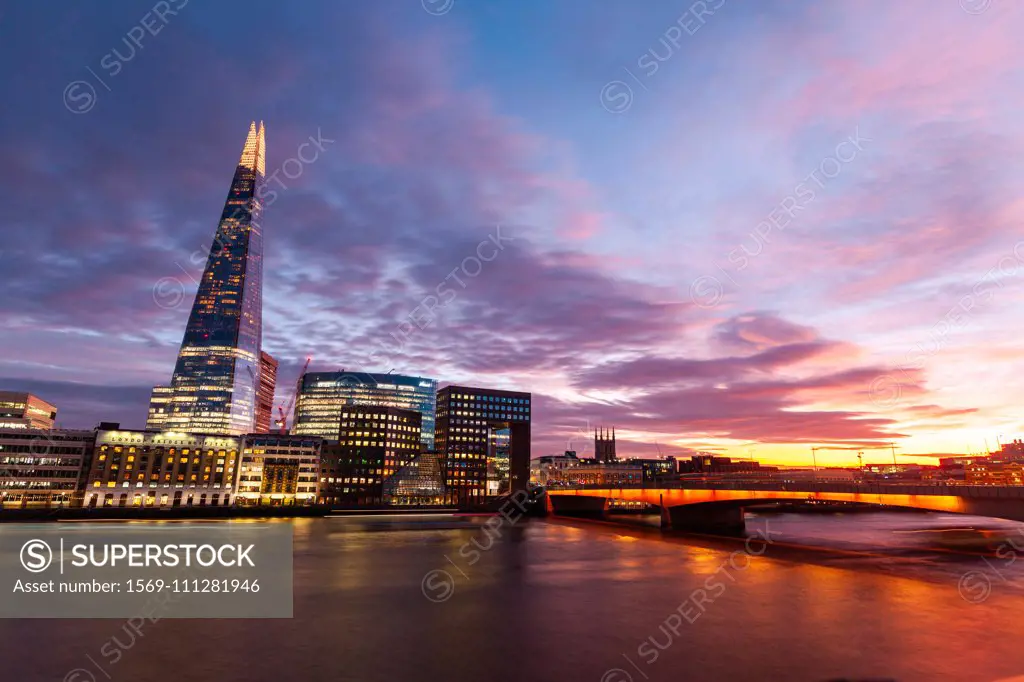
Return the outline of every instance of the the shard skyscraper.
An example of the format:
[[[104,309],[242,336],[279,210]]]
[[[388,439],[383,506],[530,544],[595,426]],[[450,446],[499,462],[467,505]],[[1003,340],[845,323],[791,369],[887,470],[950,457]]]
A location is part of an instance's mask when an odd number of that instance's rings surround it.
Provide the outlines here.
[[[253,432],[260,372],[259,367],[261,349],[263,241],[261,221],[263,189],[265,178],[265,125],[253,122],[250,127],[191,311],[170,385],[154,389],[154,400],[159,399],[161,407],[157,415],[151,407],[148,428],[198,433],[241,434]]]

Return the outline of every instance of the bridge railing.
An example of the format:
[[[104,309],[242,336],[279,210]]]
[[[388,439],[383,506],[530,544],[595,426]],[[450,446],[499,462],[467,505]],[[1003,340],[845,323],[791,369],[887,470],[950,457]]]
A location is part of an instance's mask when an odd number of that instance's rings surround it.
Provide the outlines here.
[[[713,490],[778,491],[816,493],[839,493],[905,495],[935,495],[971,498],[997,498],[1024,499],[1024,486],[984,486],[959,484],[869,483],[857,483],[733,481],[675,481],[628,485],[600,484],[582,484],[547,488],[556,495],[559,491],[609,489],[622,490],[635,489],[670,490],[674,489]]]

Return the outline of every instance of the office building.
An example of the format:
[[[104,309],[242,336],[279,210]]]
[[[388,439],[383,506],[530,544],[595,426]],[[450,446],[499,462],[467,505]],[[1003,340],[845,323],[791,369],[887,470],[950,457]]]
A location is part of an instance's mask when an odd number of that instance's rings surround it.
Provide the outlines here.
[[[101,424],[95,433],[95,444],[91,467],[85,481],[84,504],[91,507],[161,506],[222,506],[231,504],[242,439],[231,435],[191,434],[169,431],[156,432],[120,429],[117,424]]]
[[[273,434],[250,434],[243,438],[241,459],[236,487],[236,505],[286,506],[314,504],[317,500],[319,488],[318,476],[323,440],[317,437]]]
[[[252,123],[242,151],[191,310],[170,384],[171,392],[161,427],[177,432],[242,435],[254,430],[259,379],[262,332],[262,293],[263,237],[261,221],[265,172],[265,128]]]
[[[48,430],[53,429],[56,420],[57,410],[55,406],[33,394],[24,392],[0,391],[0,429],[25,429]]]
[[[0,508],[63,507],[80,505],[85,472],[89,469],[92,457],[95,433],[88,430],[40,430],[15,427],[0,429]]]
[[[261,351],[260,356],[260,365],[254,433],[269,433],[274,422],[273,409],[277,378],[278,362],[268,353]]]
[[[155,386],[152,390],[148,412],[146,427],[147,430],[163,430],[166,424],[166,420],[169,412],[171,399],[173,394],[171,387],[167,386]]]
[[[325,444],[320,470],[321,501],[326,504],[359,505],[380,505],[385,503],[385,485],[420,454],[422,416],[419,412],[387,406],[349,406],[342,411],[337,443]]]
[[[437,400],[436,449],[442,458],[448,502],[458,504],[478,504],[485,502],[489,490],[494,494],[526,489],[530,473],[530,436],[531,394],[527,393],[451,385],[439,390]],[[489,477],[502,472],[507,472],[505,480],[489,481]]]
[[[303,435],[315,435],[331,440],[336,439],[342,420],[342,413],[352,406],[386,406],[419,412],[422,416],[422,444],[426,450],[434,450],[436,380],[422,377],[338,371],[334,372],[307,372],[300,378],[294,412],[292,432]]]
[[[678,478],[678,464],[676,458],[672,456],[667,456],[655,459],[636,459],[626,460],[632,463],[640,462],[643,470],[643,479],[648,482],[668,481],[673,480]]]

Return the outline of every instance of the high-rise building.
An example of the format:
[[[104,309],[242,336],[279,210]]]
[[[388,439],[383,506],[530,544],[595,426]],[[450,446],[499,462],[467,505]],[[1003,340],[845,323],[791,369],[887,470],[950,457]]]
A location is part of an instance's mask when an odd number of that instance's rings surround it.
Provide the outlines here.
[[[152,390],[147,419],[146,430],[163,430],[166,424],[166,420],[169,413],[171,399],[173,395],[173,390],[168,386],[155,386]]]
[[[526,489],[530,474],[530,439],[531,393],[467,387],[452,385],[438,391],[436,446],[443,463],[448,502],[460,504],[476,504],[484,502],[487,496]],[[489,481],[489,471],[491,476],[503,476],[505,480]]]
[[[342,421],[342,414],[350,406],[387,406],[419,412],[422,416],[422,442],[425,449],[432,450],[434,446],[435,412],[437,381],[428,378],[388,374],[338,371],[334,372],[307,372],[300,379],[294,412],[292,432],[303,435],[317,435],[330,440],[337,438]]]
[[[278,364],[277,360],[264,351],[260,352],[260,365],[255,424],[254,433],[269,433],[273,419],[273,405],[276,387]]]
[[[422,416],[420,412],[387,406],[350,406],[343,409],[337,442],[325,445],[321,462],[321,500],[328,504],[364,505],[384,503],[385,484],[410,463],[421,451],[421,430]]]
[[[178,432],[228,434],[238,435],[254,431],[261,353],[263,240],[261,221],[265,175],[265,128],[261,121],[258,130],[254,121],[250,127],[190,314],[172,377],[168,411],[161,427]]]
[[[34,429],[49,430],[54,427],[57,411],[55,406],[30,393],[22,392],[0,391],[0,428],[9,429]]]

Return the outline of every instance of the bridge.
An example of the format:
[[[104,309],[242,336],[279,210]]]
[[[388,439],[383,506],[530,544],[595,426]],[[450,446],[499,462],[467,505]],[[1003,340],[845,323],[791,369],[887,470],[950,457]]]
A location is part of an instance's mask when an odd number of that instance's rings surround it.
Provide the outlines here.
[[[625,487],[594,485],[547,489],[548,510],[556,514],[592,516],[604,516],[611,500],[643,502],[661,509],[663,527],[696,532],[738,532],[744,529],[743,507],[777,501],[807,501],[859,503],[992,517],[1024,522],[1024,486],[975,486],[955,484],[811,483],[734,481],[674,482]]]

